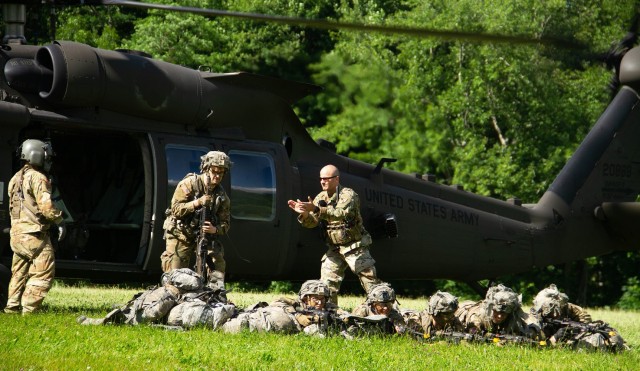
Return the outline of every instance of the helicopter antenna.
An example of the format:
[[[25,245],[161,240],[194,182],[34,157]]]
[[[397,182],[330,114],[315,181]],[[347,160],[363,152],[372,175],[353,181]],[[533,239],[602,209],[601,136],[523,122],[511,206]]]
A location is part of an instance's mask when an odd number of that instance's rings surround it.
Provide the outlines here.
[[[382,171],[381,170],[385,163],[392,163],[397,161],[397,159],[393,158],[384,158],[384,157],[379,160],[379,161],[373,172],[373,174],[378,174]]]
[[[196,14],[209,17],[219,16],[243,19],[309,27],[330,30],[348,30],[362,32],[374,32],[395,35],[402,35],[423,38],[427,37],[451,40],[461,40],[475,42],[486,42],[537,45],[548,44],[570,49],[580,49],[584,47],[574,41],[570,41],[557,38],[544,36],[537,38],[532,37],[457,31],[452,31],[415,27],[367,24],[352,22],[339,22],[323,19],[312,19],[255,13],[230,11],[158,4],[124,0],[98,0],[97,2],[103,5],[119,5],[138,8],[164,10]],[[88,0],[83,3],[92,3],[93,1]]]

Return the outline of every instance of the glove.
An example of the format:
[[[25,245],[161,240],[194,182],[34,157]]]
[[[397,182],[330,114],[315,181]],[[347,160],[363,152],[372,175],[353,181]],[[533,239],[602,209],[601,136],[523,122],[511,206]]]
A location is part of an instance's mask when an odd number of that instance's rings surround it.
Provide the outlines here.
[[[295,317],[298,322],[301,326],[305,327],[318,322],[317,316],[311,315],[297,314]]]
[[[210,195],[206,195],[202,196],[196,200],[197,204],[196,208],[197,207],[210,206],[212,202],[212,196]]]
[[[57,226],[58,230],[58,242],[62,241],[65,237],[67,232],[67,229],[65,224],[62,223]]]

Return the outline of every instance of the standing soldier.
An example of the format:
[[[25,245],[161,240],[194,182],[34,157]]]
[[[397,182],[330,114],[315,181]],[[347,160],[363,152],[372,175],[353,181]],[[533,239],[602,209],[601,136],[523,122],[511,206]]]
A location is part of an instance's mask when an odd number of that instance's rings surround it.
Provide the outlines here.
[[[50,144],[34,139],[26,139],[21,146],[21,159],[25,164],[9,181],[8,192],[10,202],[9,207],[11,220],[10,243],[13,252],[12,275],[9,286],[8,300],[4,312],[29,314],[39,308],[51,287],[55,272],[55,256],[49,233],[49,229],[52,224],[57,224],[59,229],[58,239],[63,240],[65,233],[62,212],[55,207],[51,199],[52,188],[47,175],[52,164],[53,151]]]
[[[290,208],[299,214],[298,220],[305,228],[313,228],[320,225],[328,248],[326,254],[322,257],[321,278],[329,287],[331,292],[331,301],[337,305],[337,297],[347,266],[357,275],[364,290],[369,293],[373,285],[381,282],[377,277],[375,266],[375,261],[370,254],[369,249],[371,242],[371,235],[364,229],[360,209],[360,202],[357,193],[352,189],[339,185],[339,170],[333,165],[327,165],[320,170],[320,181],[322,190],[313,201],[308,196],[308,202],[289,200],[288,204]]]
[[[223,177],[230,169],[230,159],[225,153],[218,151],[211,151],[201,157],[200,174],[189,173],[178,184],[171,201],[171,207],[166,211],[167,217],[163,226],[165,230],[166,250],[161,256],[162,268],[165,273],[173,269],[189,267],[191,256],[195,250],[199,233],[203,233],[214,237],[226,234],[230,227],[230,200],[221,184]],[[223,245],[216,239],[207,248],[206,268],[208,281],[207,286],[213,289],[224,289],[224,278],[226,270]],[[199,214],[205,212],[212,216],[211,221],[205,221],[201,226]]]

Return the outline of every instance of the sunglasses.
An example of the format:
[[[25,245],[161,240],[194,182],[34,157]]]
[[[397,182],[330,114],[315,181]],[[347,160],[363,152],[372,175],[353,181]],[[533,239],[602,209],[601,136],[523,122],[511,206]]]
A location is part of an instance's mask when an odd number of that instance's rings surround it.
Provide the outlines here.
[[[336,176],[326,177],[321,177],[319,178],[321,182],[322,181],[326,181],[337,177],[339,175],[334,175]]]

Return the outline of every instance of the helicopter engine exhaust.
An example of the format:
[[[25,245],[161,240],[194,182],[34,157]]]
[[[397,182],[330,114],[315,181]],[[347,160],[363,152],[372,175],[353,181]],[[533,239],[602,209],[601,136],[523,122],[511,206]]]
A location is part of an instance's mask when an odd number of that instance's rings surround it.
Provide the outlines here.
[[[202,122],[210,111],[209,107],[204,106],[204,80],[198,71],[138,55],[121,52],[98,49],[79,43],[64,41],[57,41],[39,48],[32,60],[24,58],[14,58],[7,63],[4,71],[7,82],[12,88],[22,93],[35,93],[48,102],[54,104],[61,104],[71,107],[96,107],[120,113],[162,121],[190,124]],[[207,83],[207,87],[214,89],[213,85]]]

